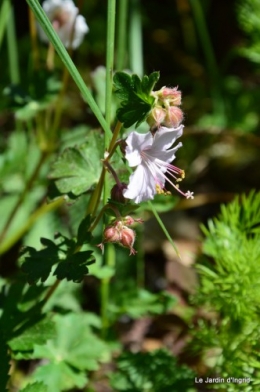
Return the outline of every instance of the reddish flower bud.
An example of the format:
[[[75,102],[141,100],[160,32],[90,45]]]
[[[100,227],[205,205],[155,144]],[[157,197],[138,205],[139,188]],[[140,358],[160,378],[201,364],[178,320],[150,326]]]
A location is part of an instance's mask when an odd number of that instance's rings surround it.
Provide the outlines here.
[[[167,109],[167,113],[165,119],[163,123],[164,126],[172,128],[173,127],[178,127],[181,122],[182,122],[183,118],[183,113],[181,109],[175,106],[171,106]]]
[[[139,223],[143,223],[143,220],[140,218],[135,219],[130,216],[125,216],[123,220],[124,220],[124,224],[127,226],[130,226],[136,222]]]
[[[157,128],[161,125],[165,118],[166,114],[166,110],[159,106],[155,106],[151,111],[147,119],[147,122],[150,126],[152,128],[156,127]]]
[[[118,230],[115,226],[111,225],[110,225],[105,228],[103,233],[104,241],[105,242],[119,242],[121,237],[120,238],[120,234]]]
[[[160,99],[170,101],[168,102],[172,105],[177,105],[177,106],[181,105],[181,91],[178,90],[178,87],[172,88],[163,87],[162,89],[158,91],[158,95]]]
[[[125,197],[123,195],[123,191],[127,188],[127,184],[126,183],[122,183],[119,185],[120,184],[116,184],[112,187],[110,195],[112,200],[113,200],[120,203],[125,203],[126,201]]]
[[[123,226],[123,227],[120,234],[121,234],[121,237],[120,244],[125,247],[130,249],[130,255],[135,254],[136,252],[133,247],[133,246],[135,239],[135,232],[131,229],[125,226]]]

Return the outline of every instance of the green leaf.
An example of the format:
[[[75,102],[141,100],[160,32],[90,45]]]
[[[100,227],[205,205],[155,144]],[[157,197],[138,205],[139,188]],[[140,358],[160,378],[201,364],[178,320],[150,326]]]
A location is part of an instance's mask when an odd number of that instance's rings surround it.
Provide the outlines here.
[[[89,230],[92,220],[90,215],[87,215],[81,222],[78,228],[77,237],[77,246],[81,246],[86,243],[90,243],[92,236]]]
[[[50,178],[55,180],[55,183],[58,189],[62,193],[71,193],[76,196],[78,196],[87,191],[98,182],[102,167],[101,163],[103,143],[103,139],[99,133],[93,131],[88,133],[87,138],[87,142],[79,147],[74,147],[66,149],[58,158],[56,162],[54,162],[50,177]]]
[[[28,282],[32,284],[38,281],[44,282],[49,276],[51,272],[52,266],[58,262],[60,258],[59,253],[59,248],[56,244],[49,240],[47,244],[45,241],[45,249],[37,250],[31,247],[26,247],[23,251],[22,256],[23,254],[24,261],[21,267],[22,271],[27,275]],[[41,243],[42,242],[47,239],[41,239]]]
[[[36,382],[32,384],[29,384],[24,388],[19,392],[48,392],[47,387],[43,382]]]
[[[12,339],[8,342],[9,345],[13,351],[19,351],[19,353],[24,352],[32,351],[36,344],[42,345],[40,344],[45,344],[47,340],[53,338],[55,330],[53,321],[49,319],[44,319],[39,322],[26,329],[23,333]],[[23,358],[20,355],[19,358]]]
[[[130,75],[123,72],[118,72],[114,75],[115,93],[121,101],[121,107],[117,111],[118,119],[125,125],[123,126],[127,128],[136,123],[136,127],[140,125],[146,118],[150,111],[154,102],[154,98],[152,97],[151,92],[155,84],[159,79],[159,73],[157,72],[152,73],[150,76],[145,76],[141,79],[136,75]]]
[[[44,365],[37,368],[32,378],[36,380],[43,381],[47,386],[47,392],[58,392],[70,389],[74,387],[80,388],[80,389],[84,387],[87,382],[87,376],[82,372],[77,372],[65,363],[64,362],[52,363]]]
[[[77,314],[70,313],[62,316],[57,314],[54,318],[56,325],[56,338],[50,340],[44,345],[35,347],[34,358],[43,358],[47,359],[49,363],[38,367],[32,378],[39,381],[43,380],[49,387],[48,392],[58,391],[75,387],[82,388],[85,384],[87,380],[85,374],[85,370],[97,370],[99,366],[98,362],[109,360],[110,355],[110,351],[106,344],[97,337],[90,329],[90,324],[96,324],[97,320],[93,320],[93,317],[83,313]]]
[[[70,256],[64,261],[60,262],[54,272],[54,274],[59,280],[66,279],[69,281],[71,280],[78,283],[82,281],[85,275],[87,275],[89,271],[87,266],[94,263],[96,261],[92,255],[93,251],[83,251],[74,254]]]
[[[79,283],[88,272],[87,266],[91,264],[95,261],[91,250],[77,252],[77,245],[75,240],[67,238],[59,233],[58,232],[55,239],[56,243],[46,238],[41,238],[41,244],[46,247],[38,251],[31,247],[26,247],[21,254],[24,260],[21,267],[22,271],[27,275],[28,283],[35,283],[40,280],[44,282],[51,273],[52,268],[55,264],[59,263],[57,267],[53,273],[59,280],[64,279],[71,280]]]
[[[128,291],[124,292],[118,299],[118,302],[111,307],[111,310],[118,316],[126,314],[135,319],[143,316],[149,314],[161,314],[166,312],[173,307],[176,302],[176,298],[170,294],[162,292],[158,294],[154,294],[146,290],[140,289],[141,290]]]

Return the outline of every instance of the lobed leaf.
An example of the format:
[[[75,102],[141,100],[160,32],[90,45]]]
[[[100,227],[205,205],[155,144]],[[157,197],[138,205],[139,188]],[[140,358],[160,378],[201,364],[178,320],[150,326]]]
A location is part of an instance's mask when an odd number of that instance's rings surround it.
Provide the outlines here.
[[[28,384],[26,387],[19,391],[22,392],[47,392],[47,386],[42,382],[36,382],[32,384]]]
[[[87,191],[98,181],[101,171],[102,166],[101,163],[102,154],[103,140],[100,134],[94,131],[88,133],[86,142],[82,145],[78,147],[71,147],[66,149],[58,158],[56,162],[54,162],[50,175],[50,179],[54,179],[56,186],[61,193],[71,193],[76,196],[78,196]]]
[[[76,253],[70,256],[65,260],[59,263],[57,267],[54,272],[54,274],[59,280],[66,279],[69,281],[71,280],[77,283],[81,282],[86,274],[90,273],[87,266],[94,263],[96,261],[92,255],[93,251],[81,251],[83,252]]]
[[[114,76],[115,93],[121,101],[121,106],[117,111],[118,118],[124,125],[127,128],[134,124],[138,126],[145,120],[151,109],[154,102],[154,99],[151,92],[155,84],[159,79],[159,72],[155,72],[148,76],[144,76],[141,80],[136,74],[132,75],[122,72],[117,72]]]

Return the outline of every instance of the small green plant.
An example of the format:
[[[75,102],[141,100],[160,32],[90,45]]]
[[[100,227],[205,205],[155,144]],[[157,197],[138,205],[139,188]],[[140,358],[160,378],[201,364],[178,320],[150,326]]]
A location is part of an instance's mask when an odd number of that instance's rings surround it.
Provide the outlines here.
[[[246,0],[244,1],[239,1],[237,9],[238,19],[241,27],[244,31],[248,37],[248,42],[239,50],[240,54],[246,57],[252,61],[258,63],[260,62],[260,42],[259,38],[260,26],[260,5],[258,0]]]
[[[202,307],[205,317],[199,318],[197,327],[194,327],[194,340],[191,346],[194,351],[203,352],[203,357],[209,369],[209,374],[221,377],[228,377],[247,378],[251,379],[251,383],[245,387],[247,391],[253,390],[254,386],[259,384],[259,340],[260,336],[259,328],[260,271],[260,193],[252,192],[249,195],[238,197],[227,206],[223,205],[219,216],[209,222],[208,227],[201,228],[206,236],[203,249],[205,257],[197,267],[201,280],[201,284],[195,299],[198,306]],[[231,391],[236,390],[234,385],[225,385],[226,390]],[[222,389],[223,385],[214,385]]]
[[[117,371],[111,377],[111,384],[114,390],[120,392],[177,392],[181,391],[186,392],[191,392],[195,390],[192,388],[194,381],[194,371],[183,365],[178,365],[176,360],[168,351],[161,349],[152,352],[142,353],[138,353],[124,352],[117,360]]]

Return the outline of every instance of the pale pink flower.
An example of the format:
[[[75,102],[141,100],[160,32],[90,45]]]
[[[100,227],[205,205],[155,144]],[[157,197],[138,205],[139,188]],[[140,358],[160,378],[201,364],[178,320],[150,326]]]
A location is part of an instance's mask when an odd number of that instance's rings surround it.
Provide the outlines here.
[[[45,0],[42,5],[44,10],[51,22],[54,28],[66,48],[71,47],[70,46],[74,49],[78,47],[82,43],[84,36],[89,30],[88,26],[85,19],[82,15],[78,15],[78,9],[72,0]],[[49,42],[48,38],[42,28],[38,26],[39,35],[41,39],[45,42]],[[70,41],[72,36],[72,42]]]
[[[131,174],[127,189],[123,191],[124,197],[133,200],[137,203],[147,200],[153,199],[156,193],[164,193],[165,182],[167,181],[184,196],[188,198],[193,198],[193,192],[183,193],[174,182],[179,181],[184,177],[184,171],[170,164],[175,158],[175,152],[183,144],[179,143],[174,147],[172,147],[173,143],[182,135],[183,129],[183,124],[176,128],[171,128],[161,127],[153,136],[150,132],[143,134],[136,132],[131,132],[126,140],[126,145],[125,155],[130,167],[136,167],[135,171]]]

